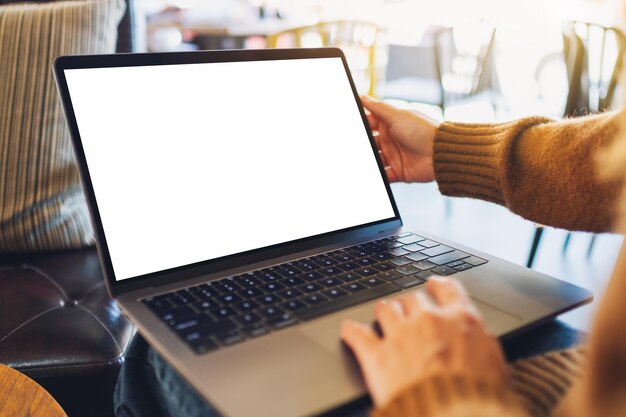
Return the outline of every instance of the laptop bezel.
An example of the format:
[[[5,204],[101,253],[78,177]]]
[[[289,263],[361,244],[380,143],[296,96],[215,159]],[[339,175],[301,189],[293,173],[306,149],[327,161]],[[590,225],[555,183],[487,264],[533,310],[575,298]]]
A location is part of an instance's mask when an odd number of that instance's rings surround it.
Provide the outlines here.
[[[249,264],[342,242],[362,240],[381,234],[387,233],[402,226],[402,221],[369,125],[343,52],[337,48],[299,48],[295,49],[254,50],[231,50],[165,53],[128,54],[57,57],[53,66],[55,79],[71,137],[80,176],[93,224],[97,248],[108,289],[113,296],[143,288],[148,284],[152,286],[165,285],[208,274],[212,274]],[[115,275],[82,144],[65,76],[64,70],[96,68],[228,62],[292,59],[324,58],[337,57],[341,59],[362,119],[394,212],[394,217],[370,223],[289,242],[169,269],[117,281]]]

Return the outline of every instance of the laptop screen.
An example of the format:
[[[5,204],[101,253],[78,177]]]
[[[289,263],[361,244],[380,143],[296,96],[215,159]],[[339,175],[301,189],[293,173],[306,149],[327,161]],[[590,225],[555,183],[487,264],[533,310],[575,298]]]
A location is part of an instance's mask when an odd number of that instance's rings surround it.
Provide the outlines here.
[[[116,280],[121,280],[393,218],[395,213],[340,57],[76,69],[65,69],[65,76]]]

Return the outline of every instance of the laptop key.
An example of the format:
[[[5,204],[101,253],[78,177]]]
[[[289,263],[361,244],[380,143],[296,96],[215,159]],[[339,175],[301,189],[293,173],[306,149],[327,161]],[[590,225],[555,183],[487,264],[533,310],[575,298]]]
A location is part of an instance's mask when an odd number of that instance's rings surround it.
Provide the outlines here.
[[[415,275],[409,275],[411,276],[406,276],[395,281],[393,283],[405,289],[407,288],[411,288],[416,286],[424,284],[425,281],[419,278]]]
[[[250,300],[247,300],[240,303],[236,304],[237,309],[241,311],[249,311],[254,309],[258,307],[260,305],[254,301]]]
[[[300,290],[306,293],[310,293],[318,291],[322,289],[323,288],[319,285],[315,283],[308,283],[297,288]]]
[[[277,317],[285,313],[283,310],[277,307],[273,306],[269,307],[268,307],[260,309],[259,312],[261,315],[267,319],[272,319]]]
[[[234,331],[231,331],[223,333],[217,334],[213,337],[221,344],[227,346],[233,345],[241,342],[245,340],[238,332]]]
[[[395,240],[398,242],[407,245],[405,244],[410,244],[421,241],[426,240],[423,237],[416,235],[413,234],[405,237],[401,237]]]
[[[366,257],[361,259],[356,260],[357,263],[363,266],[370,266],[376,263],[378,261],[369,257]]]
[[[450,247],[443,245],[439,245],[434,247],[423,250],[420,252],[430,257],[434,257],[443,254],[443,253],[452,252],[454,249]]]
[[[175,307],[166,299],[166,296],[159,296],[155,297],[152,297],[141,300],[151,308],[154,312],[158,314],[159,312],[171,309]]]
[[[263,296],[256,299],[258,302],[264,305],[274,304],[282,300],[276,295],[268,294]]]
[[[189,330],[195,328],[212,321],[211,318],[204,314],[199,314],[188,319],[178,320],[170,320],[168,323],[174,330],[179,331],[184,331]]]
[[[235,294],[228,294],[221,296],[217,297],[218,301],[225,305],[232,304],[237,302],[242,301],[242,298]]]
[[[328,300],[326,297],[320,294],[313,294],[311,295],[305,296],[305,297],[300,300],[302,300],[307,303],[313,305],[321,303]]]
[[[193,302],[197,301],[195,297],[190,293],[187,292],[183,290],[182,290],[174,293],[175,294],[170,295],[170,299],[174,299],[180,305],[184,305]]]
[[[428,255],[426,255],[422,253],[411,253],[413,254],[406,255],[405,258],[415,262],[423,260],[428,258]]]
[[[230,317],[236,314],[234,310],[232,308],[228,307],[220,307],[222,308],[217,308],[209,311],[215,317],[219,319],[223,318]]]
[[[261,288],[267,292],[272,292],[284,289],[286,288],[281,284],[277,282],[271,282],[267,284],[264,284]]]
[[[389,262],[397,266],[401,266],[409,264],[414,262],[405,257],[399,257],[397,258],[391,259]]]
[[[273,272],[266,272],[268,273],[264,273],[260,276],[260,280],[261,280],[266,283],[273,282],[277,281],[283,278],[282,276]]]
[[[446,276],[451,275],[457,272],[458,271],[453,268],[452,268],[445,266],[437,266],[429,271],[438,275]]]
[[[321,267],[313,262],[311,262],[306,260],[302,260],[297,263],[298,268],[305,272],[310,271],[312,271]]]
[[[326,276],[331,276],[336,275],[340,273],[344,272],[344,271],[335,266],[336,267],[326,267],[319,270],[319,272],[320,272]]]
[[[431,248],[440,245],[439,243],[431,240],[426,239],[428,240],[419,241],[419,245],[423,246],[427,248]]]
[[[212,341],[207,339],[205,339],[197,342],[191,345],[192,348],[196,353],[200,354],[204,354],[212,351],[218,349],[218,345]]]
[[[175,320],[179,320],[187,317],[196,315],[197,313],[188,306],[180,306],[182,307],[177,307],[169,310],[163,311],[160,314],[161,319],[165,321]]]
[[[391,270],[395,268],[396,266],[386,262],[382,262],[377,264],[376,265],[376,269],[378,269],[382,271]]]
[[[371,256],[375,259],[379,261],[383,261],[391,259],[395,258],[393,257],[395,256],[388,252],[381,252],[373,255]]]
[[[382,272],[377,275],[376,276],[386,281],[392,281],[397,279],[403,277],[403,275],[395,271],[386,271]]]
[[[389,252],[390,253],[396,256],[401,256],[410,253],[409,251],[405,250],[402,248],[393,248],[395,249],[390,249]]]
[[[223,294],[229,294],[237,291],[241,289],[241,287],[233,282],[234,281],[228,281],[224,282],[224,280],[222,280],[212,286],[217,289]]]
[[[284,328],[293,325],[297,323],[297,321],[290,313],[285,313],[277,317],[268,321],[268,324],[276,330]]]
[[[240,297],[247,298],[251,298],[259,296],[263,294],[263,291],[258,288],[248,288],[241,290],[237,293]]]
[[[353,282],[342,286],[342,290],[343,289],[351,293],[353,293],[367,289],[367,287],[359,282]]]
[[[319,263],[324,267],[332,266],[338,263],[339,262],[329,257],[326,258],[320,259],[321,260],[317,261]]]
[[[250,337],[257,337],[269,333],[269,330],[263,325],[259,323],[243,327],[241,331],[245,334]]]
[[[336,265],[340,268],[345,271],[348,271],[360,268],[362,266],[354,262],[346,262],[338,265]]]
[[[421,270],[427,270],[436,267],[437,265],[427,260],[423,260],[414,263],[411,265]]]
[[[287,287],[290,287],[294,286],[299,285],[305,282],[304,280],[298,277],[290,277],[284,279],[280,281],[280,285],[281,284]]]
[[[288,266],[281,269],[281,272],[289,277],[290,276],[295,276],[303,272],[294,266]]]
[[[417,277],[425,281],[428,281],[433,275],[431,271],[429,270],[424,270],[426,271],[422,271],[415,274],[413,276]]]
[[[473,266],[478,266],[488,262],[487,260],[474,256],[470,256],[472,257],[466,258],[465,257],[464,262],[469,264]]]
[[[442,254],[442,255],[435,256],[428,259],[431,262],[438,265],[442,265],[465,258],[470,257],[470,254],[458,250],[454,250],[454,251]],[[424,253],[425,251],[421,252]]]
[[[177,333],[181,334],[183,339],[187,341],[198,340],[212,335],[229,331],[234,330],[238,327],[232,320],[228,319],[223,319],[216,322],[212,322],[195,328],[191,331],[180,331]]]
[[[358,279],[362,277],[361,275],[355,272],[346,272],[348,273],[340,274],[335,277],[345,283],[353,281]]]
[[[367,288],[364,290],[346,297],[342,297],[326,302],[315,305],[297,312],[296,316],[304,320],[309,320],[350,306],[355,305],[399,291],[400,291],[399,287],[386,283],[385,284],[371,288]]]
[[[221,306],[222,305],[213,300],[210,301],[204,301],[190,304],[195,309],[199,311],[204,311],[216,308]]]
[[[380,285],[384,283],[385,282],[381,279],[374,276],[370,276],[372,277],[365,278],[359,281],[361,283],[369,287],[372,287]]]
[[[314,272],[310,272],[303,275],[302,276],[305,280],[310,281],[315,281],[321,278],[323,278],[323,275],[316,271],[312,271]]]
[[[339,288],[333,288],[322,292],[324,295],[331,299],[341,297],[341,296],[348,295],[348,292]]]
[[[307,307],[306,303],[305,305],[301,300],[291,300],[280,305],[283,308],[290,311],[296,311]]]
[[[281,291],[278,293],[282,298],[287,300],[295,298],[300,296],[304,293],[303,292],[295,288],[288,288],[288,289]]]
[[[453,267],[458,271],[464,271],[473,267],[473,266],[466,263],[463,263],[463,264]]]
[[[380,272],[380,271],[373,267],[364,267],[366,268],[362,268],[356,271],[357,272],[363,276],[367,276],[376,274]]]
[[[250,324],[257,323],[261,321],[261,319],[257,314],[249,312],[236,317],[235,320],[243,326],[249,325]]]
[[[403,244],[399,242],[393,241],[388,241],[383,243],[386,247],[391,248],[395,248],[403,246]]]
[[[421,270],[411,265],[406,265],[395,269],[395,271],[403,275],[410,275],[416,273],[420,271]]]
[[[465,263],[461,260],[459,260],[457,261],[451,262],[446,264],[446,266],[453,268],[460,265],[464,264]]]
[[[406,250],[410,252],[416,252],[425,249],[425,248],[426,247],[416,243],[413,243],[413,244],[402,246],[402,249]]]
[[[326,278],[319,281],[317,282],[320,284],[324,286],[324,287],[328,287],[328,288],[336,286],[342,283],[341,282],[340,280],[336,278],[330,277],[331,278]]]
[[[331,257],[339,262],[346,262],[355,259],[355,257],[347,252],[342,252],[338,254],[331,256]]]

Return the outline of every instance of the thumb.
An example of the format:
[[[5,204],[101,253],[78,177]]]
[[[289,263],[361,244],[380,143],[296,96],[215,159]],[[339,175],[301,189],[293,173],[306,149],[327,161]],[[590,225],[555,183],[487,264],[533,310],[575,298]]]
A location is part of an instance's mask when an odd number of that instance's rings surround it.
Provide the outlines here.
[[[364,95],[361,98],[362,105],[369,111],[377,118],[386,124],[390,124],[393,118],[397,115],[398,109],[388,104],[383,102]]]

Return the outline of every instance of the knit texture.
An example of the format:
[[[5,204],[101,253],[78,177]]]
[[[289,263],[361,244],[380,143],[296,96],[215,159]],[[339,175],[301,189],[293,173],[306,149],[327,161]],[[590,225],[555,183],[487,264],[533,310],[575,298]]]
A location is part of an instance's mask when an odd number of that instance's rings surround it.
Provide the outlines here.
[[[626,111],[555,122],[542,117],[533,117],[502,124],[478,125],[447,122],[441,125],[434,146],[434,170],[441,192],[450,196],[478,198],[503,205],[519,215],[543,224],[576,230],[607,231],[613,229],[624,183],[618,175],[611,178],[600,174],[596,158],[612,145],[621,119],[626,119]],[[491,386],[483,382],[445,373],[432,376],[405,390],[384,407],[373,411],[372,417],[408,417],[412,416],[437,417],[517,417],[522,416],[545,417],[551,415],[557,417],[624,416],[626,408],[626,334],[622,330],[626,309],[623,298],[626,293],[626,248],[623,248],[603,300],[598,311],[589,342],[589,348],[581,347],[522,360],[511,365],[511,386]]]
[[[393,399],[385,407],[373,410],[369,417],[393,417],[407,416],[446,417],[524,417],[528,415],[519,399],[508,389],[494,383],[470,380],[459,375],[439,375],[420,382]]]
[[[579,347],[562,351],[554,352],[518,361],[511,365],[510,372],[514,391],[518,395],[529,414],[534,417],[547,417],[552,413],[557,404],[561,401],[574,384],[581,379],[583,366],[585,362],[587,351],[587,347]]]
[[[447,122],[441,125],[434,145],[434,166],[436,179],[441,193],[451,196],[477,198],[503,205],[525,218],[543,224],[567,229],[598,232],[610,230],[614,222],[614,210],[621,188],[616,182],[599,176],[593,156],[612,142],[619,125],[614,112],[597,116],[569,120],[558,123],[542,117],[530,117],[511,122],[498,124],[470,124]],[[590,190],[583,193],[579,189]]]

